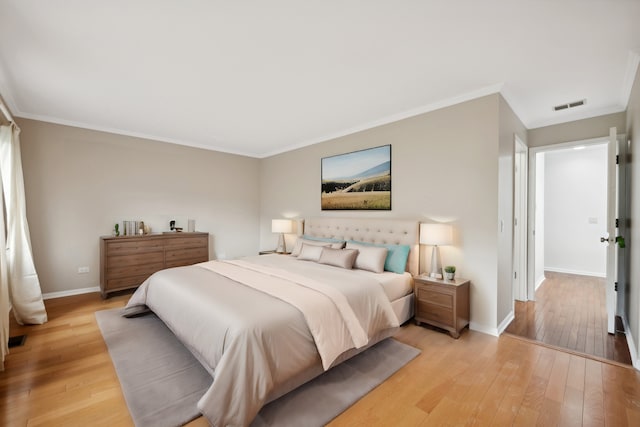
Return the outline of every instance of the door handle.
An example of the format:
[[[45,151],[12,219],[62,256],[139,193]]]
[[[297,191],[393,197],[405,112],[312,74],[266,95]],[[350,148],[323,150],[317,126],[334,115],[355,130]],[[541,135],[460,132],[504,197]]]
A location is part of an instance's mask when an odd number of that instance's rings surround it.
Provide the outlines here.
[[[600,240],[602,243],[607,242],[614,242],[614,239],[612,238],[601,237]]]

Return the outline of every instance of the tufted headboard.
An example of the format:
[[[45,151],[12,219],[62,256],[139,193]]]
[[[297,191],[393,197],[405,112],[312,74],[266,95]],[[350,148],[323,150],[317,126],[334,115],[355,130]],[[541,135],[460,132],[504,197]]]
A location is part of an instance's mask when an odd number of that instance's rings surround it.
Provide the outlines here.
[[[382,219],[344,218],[312,218],[304,220],[304,234],[315,237],[340,239],[345,240],[353,240],[381,244],[397,244],[410,245],[411,249],[408,259],[406,270],[413,275],[419,274],[419,222],[412,220]]]

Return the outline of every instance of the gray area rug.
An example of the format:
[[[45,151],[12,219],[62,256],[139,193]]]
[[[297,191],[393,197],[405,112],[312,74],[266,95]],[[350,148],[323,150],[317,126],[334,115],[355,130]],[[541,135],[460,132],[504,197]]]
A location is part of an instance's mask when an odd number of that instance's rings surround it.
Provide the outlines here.
[[[95,312],[96,318],[114,364],[131,415],[137,427],[170,427],[182,425],[199,416],[197,402],[211,384],[212,378],[193,356],[154,314],[131,318],[120,317],[120,308]],[[354,357],[288,394],[265,406],[251,426],[321,426],[329,422],[419,354],[419,350],[392,339],[387,339],[359,355]]]

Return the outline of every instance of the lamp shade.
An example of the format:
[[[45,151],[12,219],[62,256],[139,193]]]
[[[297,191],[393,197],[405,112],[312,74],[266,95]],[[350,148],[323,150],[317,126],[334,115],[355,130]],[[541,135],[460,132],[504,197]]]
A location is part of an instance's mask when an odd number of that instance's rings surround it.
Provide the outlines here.
[[[272,232],[275,233],[291,233],[293,229],[292,225],[292,221],[287,219],[273,219],[272,222]]]
[[[453,240],[452,237],[452,227],[448,224],[435,223],[431,224],[420,224],[420,244],[437,246],[446,245],[451,245]]]

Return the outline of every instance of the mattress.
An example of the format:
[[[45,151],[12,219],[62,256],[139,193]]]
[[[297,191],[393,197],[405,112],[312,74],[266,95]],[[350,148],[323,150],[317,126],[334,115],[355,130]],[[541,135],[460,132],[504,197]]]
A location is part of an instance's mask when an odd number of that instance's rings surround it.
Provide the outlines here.
[[[373,273],[361,270],[356,270],[357,274],[370,276],[379,282],[391,303],[392,302],[402,298],[412,293],[413,291],[413,280],[411,274],[407,272],[400,274],[389,272],[377,273]]]

